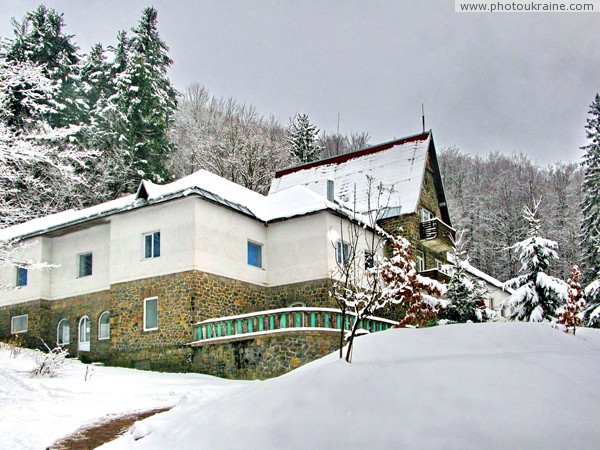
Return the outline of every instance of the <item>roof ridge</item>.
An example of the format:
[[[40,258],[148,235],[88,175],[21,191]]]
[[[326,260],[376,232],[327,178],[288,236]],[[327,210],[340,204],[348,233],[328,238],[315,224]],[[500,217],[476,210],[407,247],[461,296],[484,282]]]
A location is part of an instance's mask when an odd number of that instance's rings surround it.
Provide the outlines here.
[[[276,172],[275,177],[276,179],[288,174],[302,170],[311,168],[326,164],[338,164],[352,159],[386,150],[398,145],[414,141],[425,140],[429,138],[432,134],[431,130],[425,132],[396,139],[372,146],[361,149],[355,151],[334,156],[303,164],[282,169]]]

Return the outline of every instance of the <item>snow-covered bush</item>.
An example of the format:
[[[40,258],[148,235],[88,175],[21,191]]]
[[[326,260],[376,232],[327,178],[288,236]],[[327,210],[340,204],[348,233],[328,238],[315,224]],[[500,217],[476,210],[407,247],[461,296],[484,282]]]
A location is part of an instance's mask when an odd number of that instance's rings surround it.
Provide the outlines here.
[[[47,350],[47,354],[37,349],[36,362],[35,366],[31,373],[32,376],[41,376],[56,377],[61,376],[66,357],[68,356],[68,350],[59,346],[51,350],[46,343],[42,341]]]
[[[538,322],[553,316],[557,308],[568,299],[568,287],[565,282],[548,274],[551,262],[559,258],[557,251],[558,245],[555,241],[549,240],[541,237],[539,232],[540,228],[540,221],[537,217],[537,211],[540,203],[539,200],[531,210],[527,206],[524,210],[524,217],[529,225],[529,237],[513,246],[519,256],[522,274],[506,282],[505,286],[515,289],[514,293],[500,304],[504,308],[508,308],[512,311],[511,320]]]

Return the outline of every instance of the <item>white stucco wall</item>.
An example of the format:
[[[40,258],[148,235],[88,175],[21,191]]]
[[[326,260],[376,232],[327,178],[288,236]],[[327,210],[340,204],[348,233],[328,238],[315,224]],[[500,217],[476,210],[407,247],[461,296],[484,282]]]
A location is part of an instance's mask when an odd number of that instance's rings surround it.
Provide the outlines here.
[[[22,256],[28,259],[53,263],[60,266],[49,271],[29,270],[27,286],[16,290],[0,292],[0,306],[38,299],[54,300],[109,289],[112,284],[191,270],[197,270],[260,285],[274,286],[330,277],[337,267],[335,245],[341,234],[352,224],[327,211],[272,223],[268,225],[236,211],[195,196],[191,196],[110,216],[104,222],[85,229],[73,230],[61,236],[36,238],[38,245],[31,247]],[[144,234],[160,230],[161,252],[158,258],[144,258]],[[248,265],[248,240],[262,245],[262,268]],[[79,254],[88,252],[93,254],[92,276],[78,277]],[[2,267],[0,273],[3,279],[14,284],[17,275],[14,267]],[[361,253],[367,248],[365,240],[361,238],[358,246]]]
[[[328,239],[328,230],[327,226],[329,213],[323,212],[302,217],[270,224],[268,230],[267,250],[268,254],[268,284],[274,286],[330,277],[328,262],[328,258],[333,246]]]
[[[195,266],[198,270],[243,281],[266,286],[267,280],[267,269],[270,263],[269,247],[267,243],[267,227],[261,222],[235,211],[199,198],[196,198],[195,213],[196,226],[194,235],[195,243]],[[256,267],[247,264],[247,250],[248,240],[262,245],[262,268]]]
[[[334,274],[334,278],[338,270],[338,265],[336,259],[336,243],[339,239],[345,242],[351,242],[350,235],[350,230],[358,226],[346,219],[341,218],[328,212],[326,221],[328,241],[327,245],[328,251],[327,263],[328,265],[328,272]],[[357,246],[357,250],[356,254],[359,259],[357,263],[358,269],[362,270],[364,262],[364,254],[373,248],[371,239],[372,233],[362,227],[359,227],[360,234],[356,242]],[[377,252],[380,257],[383,255],[383,248]],[[381,244],[379,247],[384,247]]]
[[[179,199],[146,207],[112,216],[110,234],[110,271],[109,279],[111,284],[184,271],[194,269],[194,206],[197,199],[191,196]],[[144,254],[144,234],[160,230],[160,257],[145,259]]]
[[[45,296],[49,295],[50,277],[50,271],[46,270],[28,270],[28,282],[26,286],[21,287],[11,290],[4,290],[0,289],[0,306],[40,299]],[[26,244],[33,244],[24,251],[14,253],[13,256],[35,262],[50,261],[50,242],[49,238],[39,237],[25,241]],[[0,284],[7,286],[15,286],[16,280],[16,268],[13,266],[2,266],[0,269]]]
[[[109,274],[110,256],[109,252],[110,224],[102,224],[90,228],[69,233],[62,236],[51,238],[51,250],[49,259],[53,264],[57,264],[60,266],[50,270],[50,285],[49,294],[44,298],[57,299],[109,289]],[[79,254],[92,252],[92,275],[79,277]]]

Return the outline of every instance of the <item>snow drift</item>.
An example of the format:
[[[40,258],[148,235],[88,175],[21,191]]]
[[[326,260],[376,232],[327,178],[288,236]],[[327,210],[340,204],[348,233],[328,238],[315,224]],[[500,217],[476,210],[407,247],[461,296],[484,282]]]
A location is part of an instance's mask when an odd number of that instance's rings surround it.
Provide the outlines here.
[[[333,354],[281,377],[212,396],[204,395],[201,390],[187,396],[172,410],[137,423],[129,434],[102,447],[107,449],[130,448],[244,448],[277,449],[336,448],[502,449],[533,448],[555,449],[596,448],[600,439],[600,395],[594,382],[600,370],[600,330],[578,329],[576,337],[554,329],[545,324],[509,323],[487,323],[448,326],[425,329],[395,329],[359,338],[356,342],[352,364],[343,363]]]

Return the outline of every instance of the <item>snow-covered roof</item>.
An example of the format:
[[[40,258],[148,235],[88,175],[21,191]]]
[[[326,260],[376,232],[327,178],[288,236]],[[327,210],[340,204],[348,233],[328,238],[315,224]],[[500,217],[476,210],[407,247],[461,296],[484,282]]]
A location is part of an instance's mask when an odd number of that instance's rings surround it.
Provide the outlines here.
[[[357,212],[367,212],[369,183],[367,176],[373,177],[371,193],[371,209],[378,206],[388,206],[394,215],[414,213],[418,207],[429,148],[432,141],[431,131],[417,135],[392,141],[377,146],[279,171],[270,188],[270,195],[297,185],[304,186],[321,195],[326,195],[328,180],[333,180],[335,200],[352,207],[355,203]],[[389,199],[385,198],[381,205],[377,205],[375,199],[377,192],[376,187],[380,184],[394,189]]]
[[[484,281],[493,286],[511,293],[513,292],[513,289],[504,286],[504,283],[470,264],[467,260],[464,264],[465,270],[472,275]],[[447,255],[448,260],[450,263],[454,262],[454,256],[450,251]]]
[[[173,199],[191,195],[196,195],[228,207],[265,222],[301,215],[328,209],[344,214],[345,212],[339,205],[329,202],[323,197],[302,186],[295,186],[272,195],[265,196],[204,170],[199,171],[171,183],[158,185],[145,180],[141,182],[137,193],[81,210],[69,210],[36,219],[0,230],[0,240],[9,240],[39,235],[126,211]]]

